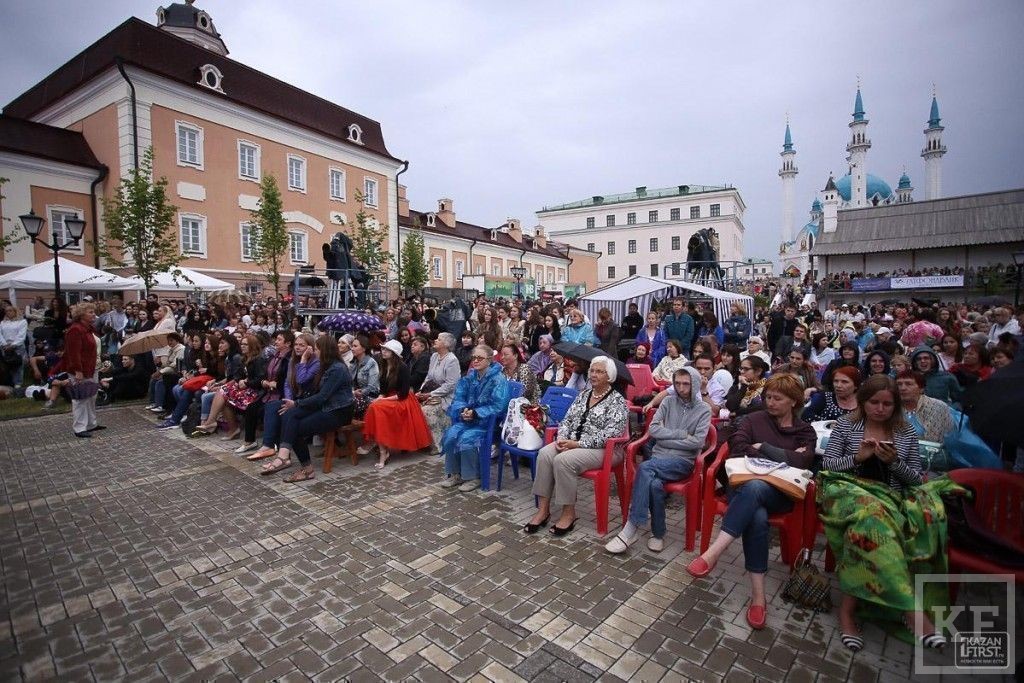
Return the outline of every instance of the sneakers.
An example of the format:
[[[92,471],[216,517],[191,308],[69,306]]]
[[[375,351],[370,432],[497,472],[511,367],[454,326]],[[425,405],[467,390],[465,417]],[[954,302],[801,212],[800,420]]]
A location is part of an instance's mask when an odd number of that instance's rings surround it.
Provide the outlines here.
[[[464,483],[460,476],[456,475],[453,475],[444,480],[441,484],[441,487],[447,489],[453,488],[460,485]]]
[[[159,430],[168,430],[177,428],[178,424],[174,422],[169,418],[165,420],[156,424],[155,428]]]
[[[621,532],[605,545],[605,550],[612,554],[620,554],[625,553],[628,549],[637,539],[637,534],[630,538],[625,537]]]
[[[458,488],[459,491],[464,492],[472,492],[480,487],[480,483],[478,479],[471,479],[463,482]]]
[[[47,400],[44,404],[43,408],[41,409],[46,410],[53,410],[55,407],[54,401],[50,400]]]
[[[242,454],[257,450],[260,444],[256,442],[251,443],[242,443],[240,446],[233,450],[233,453],[238,454]]]
[[[153,405],[151,406],[147,406],[146,409],[150,412],[155,413],[159,413],[164,412],[164,409],[160,406]]]
[[[664,547],[664,539],[658,538],[652,536],[648,539],[647,546],[650,551],[658,553],[663,551]]]

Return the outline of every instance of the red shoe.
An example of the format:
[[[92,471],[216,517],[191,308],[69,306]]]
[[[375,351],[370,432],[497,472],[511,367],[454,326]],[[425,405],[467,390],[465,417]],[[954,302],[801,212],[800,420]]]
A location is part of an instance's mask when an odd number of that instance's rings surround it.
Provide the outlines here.
[[[686,566],[686,571],[695,578],[702,578],[707,576],[714,567],[714,565],[710,565],[699,555]]]
[[[766,624],[766,607],[764,606],[751,604],[748,608],[746,616],[749,625],[754,629],[759,630],[764,628]]]

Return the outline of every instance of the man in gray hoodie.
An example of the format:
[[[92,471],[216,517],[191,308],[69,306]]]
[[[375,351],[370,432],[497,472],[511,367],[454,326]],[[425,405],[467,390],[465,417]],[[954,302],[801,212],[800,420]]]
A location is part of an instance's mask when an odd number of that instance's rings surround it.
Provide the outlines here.
[[[701,398],[701,375],[695,368],[687,366],[673,373],[674,395],[667,396],[660,404],[648,431],[654,443],[652,457],[638,466],[632,492],[628,520],[621,531],[605,547],[608,552],[615,554],[623,553],[637,540],[639,528],[647,523],[648,512],[651,518],[651,535],[647,547],[656,553],[663,550],[666,531],[664,483],[684,479],[693,471],[696,458],[703,449],[711,423],[711,409]]]

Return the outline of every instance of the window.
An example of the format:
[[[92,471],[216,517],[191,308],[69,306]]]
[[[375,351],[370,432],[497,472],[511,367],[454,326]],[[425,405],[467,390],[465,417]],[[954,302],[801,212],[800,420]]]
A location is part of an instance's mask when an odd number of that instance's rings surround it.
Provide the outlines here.
[[[589,230],[590,229],[594,228],[596,224],[595,218],[593,217],[588,217],[586,220],[586,226]]]
[[[346,178],[345,171],[337,168],[331,168],[329,172],[329,183],[330,199],[341,201],[346,201],[346,193],[345,182]]]
[[[670,220],[676,221],[680,219],[680,208],[674,208],[670,210]]]
[[[700,218],[700,206],[694,206],[690,208],[690,218],[695,219]]]
[[[62,207],[60,208],[50,208],[49,211],[52,236],[55,237],[58,245],[73,244],[71,236],[64,223],[65,219],[69,219],[78,218],[82,213],[71,208]],[[78,245],[68,247],[67,251],[71,253],[84,254],[85,237],[83,236]]]
[[[595,250],[595,243],[587,243],[587,251],[592,252],[596,251]]]
[[[288,188],[291,190],[305,192],[306,188],[306,163],[304,158],[290,154],[287,156],[288,178]]]
[[[241,254],[242,261],[251,261],[253,258],[254,247],[253,240],[253,228],[251,224],[243,222],[240,226]]]
[[[351,124],[348,128],[348,140],[355,143],[360,145],[364,144],[362,141],[362,137],[363,133],[360,127],[356,124]]]
[[[680,275],[680,265],[678,262],[672,264],[672,274],[676,276]]]
[[[443,278],[442,265],[443,267],[441,256],[434,256],[432,259],[432,271],[433,279],[437,280],[441,280]]]
[[[658,265],[656,264],[651,264],[650,267],[650,272],[651,276],[658,276],[659,272],[658,271]]]
[[[627,225],[636,225],[636,212],[628,212],[627,215]]]
[[[196,215],[182,214],[180,218],[180,238],[182,255],[206,257],[206,217]]]
[[[246,141],[238,140],[239,169],[238,172],[240,179],[256,181],[260,180],[260,146]]]
[[[606,216],[606,226],[609,227],[615,226],[615,216],[612,214]]]
[[[436,227],[436,214],[431,212],[426,215],[426,223],[428,227]]]
[[[677,235],[671,237],[671,250],[680,250],[680,237]]]
[[[464,271],[465,265],[463,260],[457,259],[455,262],[455,274],[457,280],[462,280],[464,276]]]
[[[637,249],[636,242],[636,240],[629,240],[628,243],[628,253],[633,254],[635,254]]]
[[[649,248],[651,253],[656,253],[658,250],[659,242],[658,238],[650,238],[649,243]]]
[[[629,265],[628,270],[629,275],[631,276],[636,275],[637,269],[638,268],[634,265]]]
[[[658,211],[654,210],[649,212],[649,216],[648,221],[650,223],[654,223],[658,222]]]
[[[176,125],[178,165],[189,166],[203,170],[203,130],[196,126],[184,122],[178,121]]]
[[[615,242],[609,241],[607,244],[607,254],[610,255],[614,255],[616,252],[616,247]]]
[[[492,263],[492,275],[500,276],[502,273],[502,267],[500,263]]]
[[[369,178],[364,178],[364,191],[365,203],[367,206],[376,208],[378,205],[378,183],[375,179]]]
[[[303,232],[294,232],[289,233],[290,247],[290,259],[293,264],[305,264],[307,261],[307,235]]]
[[[213,90],[223,93],[224,91],[222,87],[223,75],[217,67],[211,64],[207,64],[200,67],[200,78],[198,84]]]
[[[710,217],[719,217],[721,214],[721,208],[720,204],[710,204]]]
[[[608,279],[614,279],[616,276],[616,270],[615,266],[608,266],[607,269],[607,275]]]

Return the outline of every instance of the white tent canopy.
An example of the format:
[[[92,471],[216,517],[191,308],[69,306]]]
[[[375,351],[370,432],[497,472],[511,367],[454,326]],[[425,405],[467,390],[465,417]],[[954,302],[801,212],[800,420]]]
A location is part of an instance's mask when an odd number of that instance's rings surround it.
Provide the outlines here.
[[[139,290],[143,287],[136,281],[109,273],[59,256],[61,290],[78,291],[110,291]],[[55,289],[53,262],[48,260],[0,276],[0,290],[8,288],[12,302],[14,299],[14,291],[18,289],[35,290],[51,290]]]
[[[753,300],[751,296],[715,289],[687,281],[644,276],[632,276],[622,281],[615,283],[589,293],[580,298],[579,303],[580,309],[592,320],[596,320],[598,309],[607,308],[611,311],[614,320],[621,321],[627,313],[629,303],[637,303],[640,314],[645,315],[655,300],[676,296],[711,300],[716,315],[721,325],[731,315],[730,306],[735,302],[741,303],[745,308],[748,316],[753,320],[754,311]]]
[[[156,284],[150,288],[149,292],[179,292],[184,293],[201,291],[202,292],[217,292],[235,289],[233,284],[185,267],[177,267],[175,270],[181,273],[177,276],[172,272],[159,273],[155,275]],[[129,278],[141,286],[143,281],[136,275]]]

